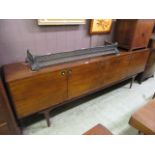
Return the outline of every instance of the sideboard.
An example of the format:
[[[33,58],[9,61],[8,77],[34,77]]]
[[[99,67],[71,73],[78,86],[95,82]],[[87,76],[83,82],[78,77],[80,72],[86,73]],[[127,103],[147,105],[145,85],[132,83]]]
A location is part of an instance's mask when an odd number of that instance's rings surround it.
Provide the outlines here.
[[[49,119],[49,115],[48,111],[61,105],[91,93],[95,92],[124,80],[131,78],[133,79],[139,73],[143,72],[149,55],[149,49],[141,49],[141,50],[125,52],[121,49],[120,54],[115,55],[101,56],[87,59],[79,60],[73,62],[69,62],[48,67],[45,68],[38,71],[32,71],[29,66],[25,63],[18,63],[6,65],[3,68],[3,72],[6,85],[9,93],[10,99],[14,108],[16,115],[19,120],[35,113],[42,112],[44,113],[47,119],[48,125],[50,125]]]

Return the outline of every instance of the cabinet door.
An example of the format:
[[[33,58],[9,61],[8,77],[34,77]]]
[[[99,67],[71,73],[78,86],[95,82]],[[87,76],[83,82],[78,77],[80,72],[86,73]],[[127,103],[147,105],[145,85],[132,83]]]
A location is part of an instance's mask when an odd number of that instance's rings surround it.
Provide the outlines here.
[[[132,46],[134,48],[138,48],[147,47],[149,39],[152,33],[154,23],[153,20],[139,20],[137,23],[137,24],[134,37],[133,39]]]
[[[130,55],[124,55],[126,56],[121,56],[115,57],[105,61],[102,61],[100,67],[101,67],[100,71],[101,70],[100,82],[101,86],[105,86],[111,84],[124,78],[127,77],[128,70],[130,58]]]
[[[71,69],[73,73],[69,74],[68,81],[68,94],[69,98],[73,98],[81,95],[86,93],[99,87],[98,82],[99,77],[99,73],[98,64],[94,62],[92,63],[84,62],[84,63],[74,67]]]
[[[26,116],[45,109],[57,104],[67,99],[67,78],[65,69],[64,71],[58,70],[60,71],[56,71],[49,73],[38,75],[13,82],[9,84],[11,94],[16,111],[19,118]]]
[[[147,61],[149,54],[149,50],[145,50],[143,51],[133,52],[131,56],[131,59],[128,73],[129,75],[133,75],[144,71],[146,63],[147,63]]]

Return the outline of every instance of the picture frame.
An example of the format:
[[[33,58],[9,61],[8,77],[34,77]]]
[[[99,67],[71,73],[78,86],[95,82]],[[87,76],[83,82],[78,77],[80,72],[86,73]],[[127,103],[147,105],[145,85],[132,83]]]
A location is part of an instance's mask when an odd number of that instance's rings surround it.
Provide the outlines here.
[[[112,23],[112,19],[91,19],[90,24],[90,34],[98,34],[109,33],[111,31]]]
[[[53,25],[79,25],[87,23],[86,22],[86,20],[84,19],[38,19],[38,25],[50,25],[48,26]]]

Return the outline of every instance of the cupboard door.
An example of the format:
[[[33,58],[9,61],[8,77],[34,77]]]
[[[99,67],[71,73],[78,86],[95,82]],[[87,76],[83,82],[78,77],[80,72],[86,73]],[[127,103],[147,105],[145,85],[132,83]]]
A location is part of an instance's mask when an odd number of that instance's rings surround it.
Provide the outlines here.
[[[59,103],[66,100],[67,98],[67,81],[66,70],[60,70],[56,71],[39,75],[28,78],[23,79],[16,81],[13,82],[9,84],[11,94],[18,118],[20,118],[34,113],[43,110]]]
[[[118,81],[126,77],[127,77],[128,74],[127,73],[129,65],[130,57],[130,55],[125,55],[127,56],[124,56],[112,58],[108,60],[101,62],[100,68],[101,66],[101,71],[100,82],[101,86],[105,86],[113,83],[114,82]]]
[[[147,60],[149,55],[149,51],[148,49],[146,50],[137,52],[133,52],[131,56],[131,62],[130,60],[129,70],[128,74],[131,75],[133,75],[144,71],[146,63],[147,63]]]
[[[81,95],[86,93],[99,87],[98,78],[99,80],[99,73],[98,64],[94,62],[92,63],[86,63],[88,62],[81,64],[78,66],[76,66],[71,69],[73,73],[69,74],[68,81],[68,95],[70,99]]]

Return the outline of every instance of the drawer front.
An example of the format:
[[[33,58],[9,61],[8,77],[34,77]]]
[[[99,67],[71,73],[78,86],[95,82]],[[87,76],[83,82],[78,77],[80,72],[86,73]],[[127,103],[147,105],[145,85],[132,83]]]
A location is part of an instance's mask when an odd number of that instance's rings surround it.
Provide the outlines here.
[[[18,118],[22,118],[23,117],[45,109],[60,103],[61,102],[67,99],[67,77],[65,71],[54,71],[56,72],[47,73],[42,75],[36,76],[29,78],[13,82],[9,84],[9,88],[12,98],[15,108]]]

